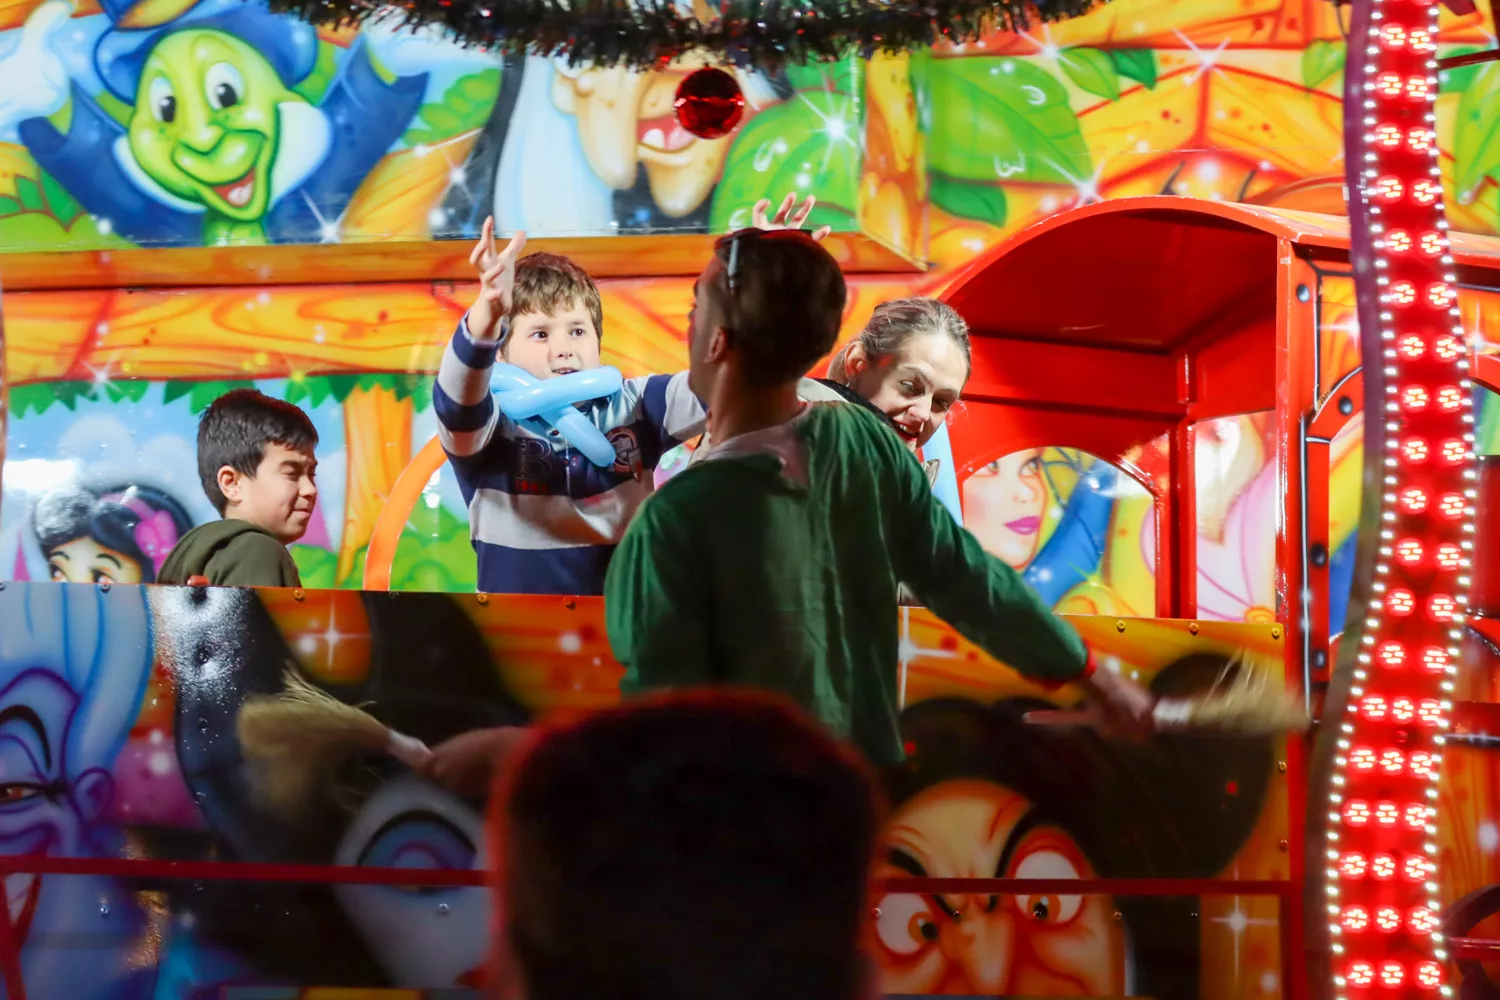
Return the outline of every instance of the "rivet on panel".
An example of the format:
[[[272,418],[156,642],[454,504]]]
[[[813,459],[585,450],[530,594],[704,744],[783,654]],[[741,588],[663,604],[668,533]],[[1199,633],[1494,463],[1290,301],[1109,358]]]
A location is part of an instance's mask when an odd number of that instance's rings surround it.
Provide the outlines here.
[[[1288,769],[1287,761],[1278,761],[1277,765],[1277,769],[1279,773],[1285,774]]]
[[[477,603],[481,605],[487,605],[489,601],[489,595],[484,593],[478,593],[476,596]]]
[[[571,597],[563,599],[563,605],[566,610],[575,610],[577,606],[576,600]]]
[[[1200,629],[1198,622],[1191,622],[1188,626],[1188,630],[1190,634],[1197,635]]]
[[[305,597],[304,591],[300,589],[294,589],[293,594],[294,600],[299,602],[304,601]]]
[[[1282,634],[1281,626],[1272,626],[1271,631],[1271,637],[1274,639],[1280,639]]]
[[[108,592],[111,588],[110,582],[106,580],[107,581],[99,581],[99,589],[103,592]]]
[[[1278,850],[1284,853],[1288,851],[1289,847],[1289,842],[1285,839],[1278,840]]]
[[[1123,619],[1117,622],[1116,627],[1118,631],[1123,633],[1126,629],[1126,623]]]

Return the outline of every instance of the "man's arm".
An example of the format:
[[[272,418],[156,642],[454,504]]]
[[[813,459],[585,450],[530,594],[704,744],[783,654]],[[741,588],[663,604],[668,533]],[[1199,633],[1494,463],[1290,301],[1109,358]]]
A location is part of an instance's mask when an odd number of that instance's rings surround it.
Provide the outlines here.
[[[640,401],[641,413],[655,432],[659,453],[664,453],[684,442],[699,437],[705,430],[707,417],[706,408],[689,387],[687,371],[672,375],[656,375],[643,378]]]
[[[701,563],[686,538],[670,504],[661,503],[663,494],[657,494],[642,506],[613,557],[605,581],[606,630],[614,656],[627,670],[620,689],[625,696],[652,689],[708,683],[713,680],[707,636],[710,602],[705,583],[697,570]]]
[[[288,550],[274,538],[258,532],[247,532],[236,537],[208,562],[205,572],[212,586],[247,587],[301,587],[300,576]]]
[[[1054,683],[1079,680],[1089,672],[1088,651],[1075,630],[1048,609],[1010,566],[986,552],[976,538],[961,526],[933,495],[923,468],[892,435],[881,433],[877,446],[894,497],[890,511],[898,576],[931,609],[967,638],[1029,678]]]

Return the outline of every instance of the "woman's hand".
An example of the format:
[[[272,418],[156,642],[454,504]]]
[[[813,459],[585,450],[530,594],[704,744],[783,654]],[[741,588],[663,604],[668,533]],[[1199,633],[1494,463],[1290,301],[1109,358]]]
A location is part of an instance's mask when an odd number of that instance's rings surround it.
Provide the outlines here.
[[[434,747],[426,763],[419,771],[423,777],[460,795],[472,798],[482,798],[487,794],[495,776],[534,736],[533,730],[525,727],[496,727],[463,733]]]
[[[490,341],[499,339],[500,321],[509,313],[513,303],[516,262],[526,243],[525,232],[517,232],[503,251],[496,252],[493,217],[487,217],[481,236],[471,253],[470,260],[478,272],[481,283],[480,293],[470,311],[469,333],[477,340]]]
[[[788,193],[774,216],[768,219],[766,213],[771,203],[769,199],[761,199],[752,208],[752,227],[766,231],[802,228],[816,203],[815,197],[809,194],[801,205],[797,207],[795,193]],[[831,233],[831,226],[825,225],[812,233],[812,238],[816,241],[821,241]]]

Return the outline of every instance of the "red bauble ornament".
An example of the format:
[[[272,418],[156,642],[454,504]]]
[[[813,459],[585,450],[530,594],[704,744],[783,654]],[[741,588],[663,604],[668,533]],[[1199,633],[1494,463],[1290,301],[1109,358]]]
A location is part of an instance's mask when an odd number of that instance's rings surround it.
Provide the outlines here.
[[[744,96],[733,74],[714,68],[703,68],[693,72],[683,79],[676,93],[674,104],[676,119],[683,128],[699,138],[714,139],[727,135],[737,126],[743,116]]]

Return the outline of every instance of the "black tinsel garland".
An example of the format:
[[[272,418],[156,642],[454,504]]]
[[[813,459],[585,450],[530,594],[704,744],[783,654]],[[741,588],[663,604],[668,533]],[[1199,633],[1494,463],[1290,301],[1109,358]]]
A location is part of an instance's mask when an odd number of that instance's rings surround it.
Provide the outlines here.
[[[893,0],[721,0],[714,19],[702,23],[671,0],[409,0],[396,4],[368,0],[269,0],[272,8],[322,26],[346,26],[389,16],[411,27],[437,26],[447,29],[459,43],[507,54],[566,56],[570,62],[642,68],[662,64],[693,49],[723,62],[746,67],[833,61],[847,56],[921,49],[942,41],[968,42],[988,32],[1029,29],[1033,21],[1058,21],[1084,14],[1106,0]]]

